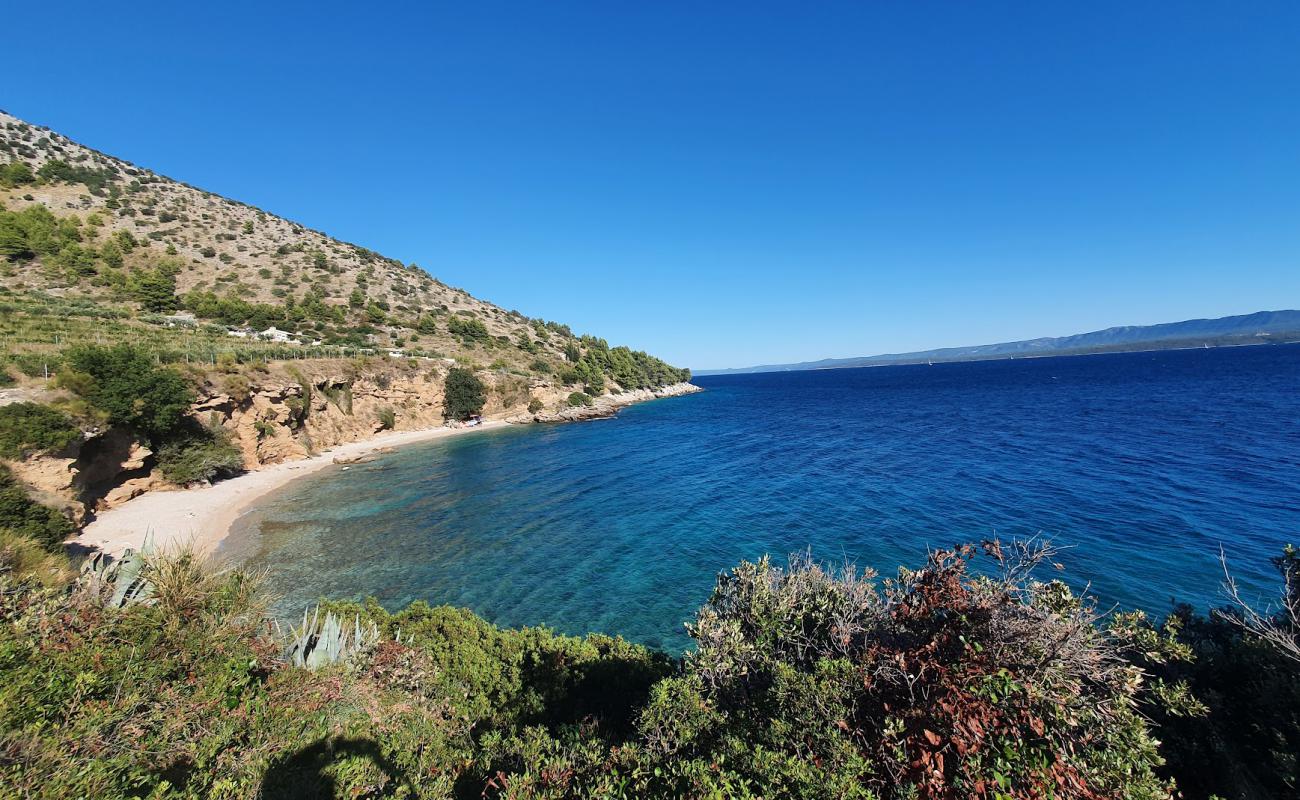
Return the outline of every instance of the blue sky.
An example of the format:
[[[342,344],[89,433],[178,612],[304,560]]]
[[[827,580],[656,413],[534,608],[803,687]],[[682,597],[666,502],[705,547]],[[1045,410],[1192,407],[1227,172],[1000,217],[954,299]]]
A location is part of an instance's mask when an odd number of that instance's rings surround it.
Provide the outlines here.
[[[415,5],[21,3],[7,10],[0,108],[181,180],[233,197],[420,266],[480,297],[701,368],[849,356],[1080,332],[1100,327],[1300,307],[1300,3],[503,3]]]

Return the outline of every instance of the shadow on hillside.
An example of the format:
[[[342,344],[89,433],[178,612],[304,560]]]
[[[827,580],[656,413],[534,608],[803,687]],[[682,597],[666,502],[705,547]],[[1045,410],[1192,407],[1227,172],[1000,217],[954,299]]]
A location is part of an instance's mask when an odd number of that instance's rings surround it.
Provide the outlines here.
[[[368,739],[330,737],[316,742],[295,752],[276,759],[264,775],[260,795],[267,800],[313,800],[338,797],[338,787],[333,776],[329,774],[330,768],[344,761],[359,759],[369,761],[388,779],[384,795],[394,794],[398,786],[410,784],[404,774],[385,757],[375,742]]]

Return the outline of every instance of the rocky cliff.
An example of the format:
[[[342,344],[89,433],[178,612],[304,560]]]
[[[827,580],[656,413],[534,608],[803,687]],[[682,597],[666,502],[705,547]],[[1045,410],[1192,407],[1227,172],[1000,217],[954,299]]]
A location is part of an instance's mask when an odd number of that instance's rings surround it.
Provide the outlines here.
[[[332,360],[283,362],[228,373],[192,370],[198,397],[190,411],[201,423],[226,430],[242,454],[245,470],[303,458],[345,443],[366,440],[385,430],[418,430],[443,425],[443,388],[449,362],[431,359],[374,359],[351,361]],[[64,450],[12,464],[14,471],[42,501],[64,508],[79,524],[88,521],[95,512],[115,507],[145,492],[179,488],[165,480],[155,466],[154,454],[145,444],[120,429],[88,431],[84,440]],[[577,421],[614,415],[618,409],[637,402],[700,391],[689,383],[603,395],[584,406],[570,406],[569,391],[544,379],[485,369],[478,374],[488,391],[482,416],[517,423]]]

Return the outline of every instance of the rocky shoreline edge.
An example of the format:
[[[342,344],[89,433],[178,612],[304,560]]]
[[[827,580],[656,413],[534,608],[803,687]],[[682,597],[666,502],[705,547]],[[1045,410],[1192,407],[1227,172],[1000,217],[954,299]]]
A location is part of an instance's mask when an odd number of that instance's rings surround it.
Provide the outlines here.
[[[701,387],[688,382],[683,382],[650,389],[639,389],[593,398],[590,405],[573,406],[556,411],[544,411],[532,414],[524,413],[507,416],[504,421],[514,424],[579,422],[587,420],[608,418],[614,416],[622,408],[639,403],[659,399],[688,395],[704,391]]]

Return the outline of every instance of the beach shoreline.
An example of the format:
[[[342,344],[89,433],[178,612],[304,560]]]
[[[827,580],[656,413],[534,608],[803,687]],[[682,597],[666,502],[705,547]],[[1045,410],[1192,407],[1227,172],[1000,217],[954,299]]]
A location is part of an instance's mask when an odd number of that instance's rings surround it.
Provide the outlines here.
[[[437,427],[403,431],[390,431],[362,440],[340,444],[311,457],[280,462],[202,487],[147,492],[101,514],[65,543],[68,547],[119,556],[127,549],[139,550],[147,533],[152,533],[155,547],[164,549],[187,545],[205,557],[213,555],[241,516],[253,510],[255,502],[293,481],[335,464],[354,463],[365,456],[397,447],[515,425],[545,422],[572,422],[611,416],[624,407],[652,400],[685,395],[703,391],[696,385],[684,383],[603,396],[591,407],[570,409],[545,416],[517,414],[498,419],[487,419],[473,427]]]
[[[256,501],[291,482],[335,464],[352,461],[387,449],[488,430],[498,430],[511,424],[503,420],[486,420],[478,426],[458,428],[445,427],[389,432],[365,440],[341,444],[312,457],[273,464],[202,488],[148,492],[117,507],[101,513],[67,544],[118,556],[128,549],[139,549],[146,535],[152,533],[155,547],[164,549],[187,545],[202,555],[211,555],[228,536],[235,521],[250,510]]]

